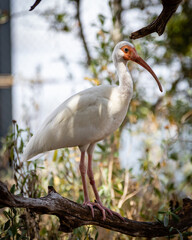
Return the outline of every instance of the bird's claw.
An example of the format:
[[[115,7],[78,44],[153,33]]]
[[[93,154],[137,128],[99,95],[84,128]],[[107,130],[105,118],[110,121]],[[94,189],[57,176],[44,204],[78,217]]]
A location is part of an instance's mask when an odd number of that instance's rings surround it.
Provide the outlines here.
[[[94,219],[94,213],[93,204],[90,202],[84,202],[83,205],[88,206],[91,210],[92,216]]]
[[[109,215],[113,217],[114,215],[121,219],[123,222],[124,220],[124,218],[118,213],[114,211],[113,211],[110,209],[104,206],[103,206],[101,202],[99,202],[95,201],[102,207],[103,210],[109,213]]]
[[[114,217],[112,216],[114,215],[118,217],[123,221],[124,221],[124,218],[118,213],[113,211],[108,208],[103,206],[102,203],[95,200],[95,202],[94,203],[89,201],[90,202],[85,202],[82,204],[88,206],[91,210],[92,216],[94,219],[94,211],[93,207],[95,206],[96,207],[101,211],[103,218],[103,220],[106,220],[106,211],[110,216]]]

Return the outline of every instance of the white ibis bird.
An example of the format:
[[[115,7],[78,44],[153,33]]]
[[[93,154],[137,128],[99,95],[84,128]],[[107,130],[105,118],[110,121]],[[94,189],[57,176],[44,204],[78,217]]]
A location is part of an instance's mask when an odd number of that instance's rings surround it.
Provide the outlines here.
[[[95,183],[92,168],[92,157],[95,145],[99,141],[104,139],[118,128],[121,124],[126,116],[129,104],[132,97],[133,89],[133,84],[131,76],[126,66],[128,61],[131,60],[139,64],[149,71],[155,79],[159,87],[160,91],[162,91],[161,85],[156,75],[146,62],[137,54],[136,50],[132,44],[126,41],[123,41],[118,43],[115,47],[112,55],[114,64],[115,65],[119,80],[119,86],[103,85],[89,88],[74,95],[65,101],[57,108],[52,113],[45,121],[38,131],[33,135],[25,149],[23,156],[23,160],[27,160],[40,153],[61,148],[78,146],[80,150],[81,154],[79,167],[82,179],[84,195],[84,204],[90,207],[93,218],[94,216],[94,206],[100,209],[105,220],[106,216],[105,210],[111,215],[116,215],[122,218],[119,214],[103,206],[100,199]],[[96,199],[94,203],[90,201],[87,190],[86,173],[87,174]],[[86,152],[88,154],[88,161],[87,168],[86,170],[85,157]]]

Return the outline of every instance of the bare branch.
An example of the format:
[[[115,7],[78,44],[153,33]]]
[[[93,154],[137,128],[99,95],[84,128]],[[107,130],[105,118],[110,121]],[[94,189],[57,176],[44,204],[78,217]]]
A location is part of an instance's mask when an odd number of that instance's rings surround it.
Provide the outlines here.
[[[81,0],[76,0],[77,8],[77,12],[76,17],[78,21],[79,25],[80,36],[83,43],[83,46],[86,53],[87,59],[87,65],[89,66],[91,63],[91,58],[87,44],[86,39],[85,41],[85,36],[83,30],[83,28],[80,15],[80,8]]]
[[[157,32],[159,36],[162,35],[169,20],[173,14],[174,14],[182,0],[162,0],[163,9],[162,11],[155,21],[143,28],[132,33],[130,37],[132,39],[136,39],[141,38],[154,32]],[[82,23],[80,17],[80,0],[75,0],[77,4],[77,14],[76,16],[79,23],[80,31],[80,36],[83,42],[84,47],[87,57],[87,64],[89,65],[91,61],[91,57],[89,52],[83,31]],[[29,11],[31,11],[42,1],[40,0],[36,0],[34,4],[31,7]],[[121,15],[122,9],[118,9],[121,10],[117,13],[117,17],[118,23],[121,19]],[[121,0],[115,0],[113,5],[121,6]]]
[[[35,2],[31,7],[29,11],[31,11],[35,9],[37,5],[42,1],[40,0],[36,0]]]
[[[0,181],[0,203],[7,207],[26,208],[30,209],[30,210],[39,214],[44,214],[55,215],[59,218],[60,222],[60,231],[66,232],[70,232],[74,229],[84,225],[94,225],[98,226],[115,231],[128,235],[138,237],[150,237],[150,238],[163,236],[167,236],[171,233],[169,231],[170,227],[173,227],[171,234],[176,234],[178,230],[182,232],[186,230],[192,226],[192,200],[188,199],[183,199],[183,206],[182,210],[178,214],[180,219],[178,222],[170,221],[168,227],[164,227],[162,223],[158,222],[142,222],[130,220],[125,217],[123,222],[116,216],[112,217],[107,214],[107,218],[104,222],[102,219],[102,216],[99,210],[95,208],[95,217],[93,218],[88,207],[74,202],[70,200],[63,197],[56,192],[53,187],[49,187],[49,192],[47,196],[35,199],[36,198],[26,198],[19,196],[14,195],[9,192],[6,185]]]
[[[171,17],[177,9],[182,0],[162,0],[163,9],[159,16],[158,15],[157,19],[147,26],[137,31],[132,33],[130,37],[132,39],[136,39],[141,38],[154,32],[157,32],[159,36],[162,35],[165,29],[167,23]]]

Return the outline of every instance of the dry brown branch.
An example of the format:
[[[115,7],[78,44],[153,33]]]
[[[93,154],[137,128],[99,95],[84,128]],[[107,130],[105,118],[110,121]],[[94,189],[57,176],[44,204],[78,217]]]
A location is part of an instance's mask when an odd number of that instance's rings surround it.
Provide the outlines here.
[[[157,32],[159,36],[162,35],[165,29],[167,23],[171,17],[177,9],[182,0],[162,0],[163,9],[162,11],[155,21],[152,22],[152,23],[141,29],[132,33],[130,37],[132,39],[136,39],[141,38],[154,32]]]
[[[107,214],[107,218],[104,222],[102,219],[102,216],[99,210],[95,208],[95,216],[93,219],[90,212],[90,209],[86,206],[81,205],[63,197],[56,192],[53,187],[49,187],[48,190],[49,191],[47,196],[39,198],[26,198],[12,194],[8,191],[7,187],[4,183],[0,181],[0,204],[7,207],[26,208],[39,214],[44,214],[55,215],[59,218],[60,222],[60,231],[66,232],[70,232],[74,229],[84,225],[94,225],[98,226],[132,236],[154,238],[152,237],[168,236],[170,227],[174,228],[170,234],[176,234],[178,229],[181,233],[186,230],[192,226],[192,200],[188,199],[189,198],[183,200],[183,206],[182,210],[178,214],[180,219],[178,222],[170,221],[168,227],[164,227],[163,223],[157,222],[142,222],[130,220],[125,217],[123,222],[116,216],[112,217]]]

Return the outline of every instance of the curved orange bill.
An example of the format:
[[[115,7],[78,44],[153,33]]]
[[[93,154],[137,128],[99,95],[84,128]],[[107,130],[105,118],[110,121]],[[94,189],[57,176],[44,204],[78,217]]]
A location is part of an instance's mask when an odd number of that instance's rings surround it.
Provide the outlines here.
[[[150,72],[152,76],[153,76],[156,81],[161,92],[163,92],[163,90],[160,82],[159,81],[159,80],[156,75],[151,68],[141,57],[137,55],[138,56],[133,57],[135,58],[133,59],[132,60],[137,63],[143,67],[149,72]]]

